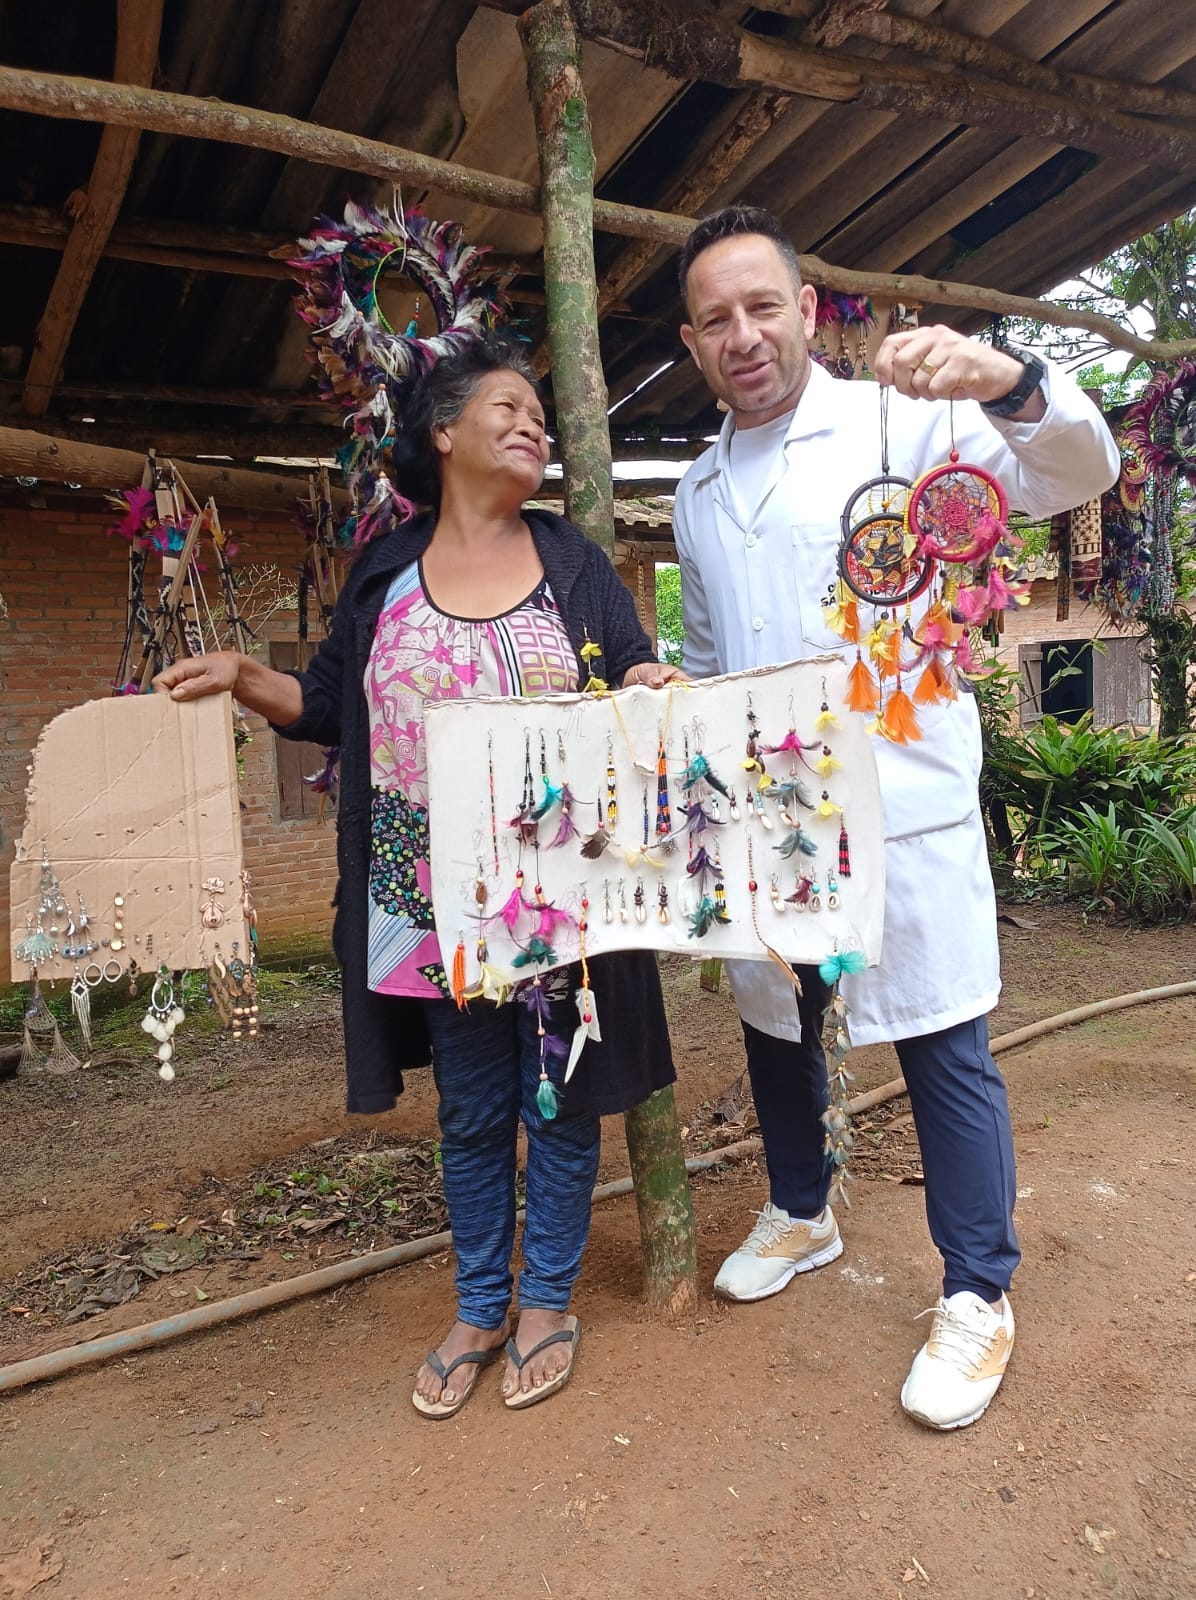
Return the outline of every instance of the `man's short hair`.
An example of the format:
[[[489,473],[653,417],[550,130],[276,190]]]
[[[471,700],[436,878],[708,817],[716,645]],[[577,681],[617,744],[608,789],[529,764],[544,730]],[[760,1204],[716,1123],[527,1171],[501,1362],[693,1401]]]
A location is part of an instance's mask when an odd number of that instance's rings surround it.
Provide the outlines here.
[[[678,272],[681,297],[686,301],[688,276],[693,263],[702,252],[724,239],[739,236],[761,236],[773,242],[789,270],[795,289],[801,288],[802,280],[797,251],[776,216],[763,208],[744,205],[731,205],[705,217],[693,229],[681,250]]]

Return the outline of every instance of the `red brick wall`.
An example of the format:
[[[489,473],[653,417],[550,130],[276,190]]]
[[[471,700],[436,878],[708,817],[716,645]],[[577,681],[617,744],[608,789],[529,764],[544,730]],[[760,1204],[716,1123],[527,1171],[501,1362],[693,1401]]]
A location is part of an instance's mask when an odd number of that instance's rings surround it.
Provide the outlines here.
[[[9,949],[9,868],[23,821],[26,769],[41,727],[58,712],[109,692],[123,640],[128,550],[124,540],[104,534],[114,517],[93,495],[45,495],[44,507],[17,503],[19,495],[7,487],[0,501],[0,592],[8,612],[0,621],[0,931]],[[246,747],[242,791],[246,859],[253,876],[264,953],[269,956],[271,938],[290,939],[306,934],[326,939],[331,926],[330,900],[335,879],[334,825],[305,820],[279,822],[273,736],[260,718],[252,717],[252,742]],[[268,563],[293,572],[302,558],[302,539],[293,524],[222,509],[222,520],[238,548],[237,565]],[[267,630],[272,638],[296,637],[296,614],[281,613]],[[216,578],[208,565],[208,597],[215,611]],[[0,973],[0,984],[7,982],[7,959]]]

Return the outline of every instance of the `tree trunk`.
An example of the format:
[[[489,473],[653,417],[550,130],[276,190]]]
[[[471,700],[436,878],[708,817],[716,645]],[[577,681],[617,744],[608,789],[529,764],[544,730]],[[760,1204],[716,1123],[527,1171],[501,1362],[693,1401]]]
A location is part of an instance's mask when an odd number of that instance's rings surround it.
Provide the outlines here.
[[[545,277],[553,383],[564,467],[566,515],[609,552],[613,549],[613,507],[607,401],[598,342],[596,278],[593,255],[593,150],[580,64],[580,46],[567,0],[540,0],[519,21],[537,133],[543,207]],[[647,1293],[651,1304],[673,1315],[691,1314],[696,1304],[696,1260],[692,1203],[682,1150],[672,1087],[659,1091],[626,1114],[626,1136],[638,1207]]]
[[[540,163],[546,294],[553,388],[565,473],[565,515],[611,554],[614,540],[610,442],[606,417],[607,395],[600,356],[596,310],[597,290],[593,251],[593,202],[594,158],[586,100],[580,72],[580,44],[565,0],[541,0],[519,20],[535,120]]]

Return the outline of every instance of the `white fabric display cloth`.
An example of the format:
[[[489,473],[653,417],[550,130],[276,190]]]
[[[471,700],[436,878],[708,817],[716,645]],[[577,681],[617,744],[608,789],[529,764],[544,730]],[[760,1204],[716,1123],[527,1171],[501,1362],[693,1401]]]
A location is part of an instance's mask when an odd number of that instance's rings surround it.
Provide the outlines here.
[[[836,585],[841,513],[853,489],[881,472],[880,389],[872,382],[836,380],[814,364],[754,516],[743,518],[730,482],[733,418],[726,418],[718,441],[696,461],[680,484],[674,510],[674,532],[682,576],[686,670],[698,679],[830,651],[855,657],[824,621],[823,602]],[[979,811],[980,731],[974,700],[963,692],[955,702],[917,708],[923,740],[908,747],[874,741],[884,809],[888,890],[883,960],[877,969],[844,981],[853,1044],[865,1044],[930,1033],[991,1010],[1001,988],[994,899]],[[1117,449],[1098,411],[1065,372],[1048,367],[1045,417],[1033,425],[990,418],[974,402],[928,403],[889,394],[889,471],[910,480],[947,461],[953,440],[963,462],[985,467],[1003,483],[1013,508],[1042,517],[1085,502],[1112,485],[1121,467]],[[764,966],[736,967],[730,975],[742,1017],[760,1030],[783,1039],[801,1036],[791,986]],[[913,604],[915,626],[927,601]],[[862,627],[871,614],[861,603]]]
[[[478,979],[477,933],[484,928],[488,965],[518,979],[578,959],[581,899],[588,898],[587,956],[613,950],[663,950],[681,954],[769,960],[753,925],[749,877],[756,879],[756,916],[763,939],[789,962],[818,963],[839,950],[859,950],[870,965],[880,958],[884,910],[884,852],[874,742],[844,703],[848,666],[840,657],[829,657],[654,691],[638,686],[601,696],[555,695],[530,700],[481,698],[428,704],[425,722],[428,758],[431,894],[445,968],[450,970],[458,941],[465,946],[467,988]],[[686,871],[690,856],[683,806],[686,740],[691,758],[701,752],[723,784],[736,792],[739,821],[731,820],[728,798],[714,795],[722,819],[694,839],[720,859],[729,920],[694,938],[689,920],[704,891]],[[792,725],[802,742],[818,741],[796,765],[814,810],[790,806],[817,855],[782,856],[777,847],[788,835],[777,798],[763,801],[771,829],[754,816],[750,796],[758,779],[744,768],[749,697],[758,721],[760,744],[780,745]],[[540,793],[541,734],[550,783],[567,782],[575,799],[573,819],[581,835],[592,834],[605,811],[608,758],[614,763],[618,809],[613,846],[594,861],[582,856],[580,837],[548,849],[559,825],[559,807],[551,808],[540,825],[541,848],[521,848],[511,821],[519,808],[528,757]],[[530,909],[512,935],[496,914],[511,895],[520,865],[528,901],[538,880],[546,900],[571,918],[552,932],[552,962],[517,965],[535,922]],[[667,729],[669,797],[675,848],[656,849],[658,744]],[[784,897],[807,872],[821,887],[822,910],[775,908],[769,892],[773,874]],[[830,909],[827,880],[837,876],[841,820],[849,830],[851,874],[837,882],[838,906]],[[795,758],[785,752],[762,757],[770,777],[785,779]],[[488,766],[493,759],[499,871],[494,870]],[[811,770],[826,743],[839,767],[824,776]],[[823,696],[838,725],[817,731]],[[641,857],[646,799],[651,850]],[[486,902],[480,918],[477,899],[479,872],[485,880]],[[667,889],[668,921],[660,920],[660,885]],[[838,811],[818,815],[824,789]],[[642,886],[643,919],[635,916],[635,893]]]

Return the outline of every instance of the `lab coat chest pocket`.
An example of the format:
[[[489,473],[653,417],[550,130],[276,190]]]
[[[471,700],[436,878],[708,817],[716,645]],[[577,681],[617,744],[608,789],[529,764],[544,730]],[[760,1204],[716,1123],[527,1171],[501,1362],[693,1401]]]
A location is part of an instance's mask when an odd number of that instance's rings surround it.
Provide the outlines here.
[[[833,595],[838,576],[837,560],[840,541],[840,526],[828,517],[820,520],[798,522],[791,525],[792,560],[800,611],[800,624],[803,641],[818,652],[843,649],[843,640],[826,625],[824,605]]]

